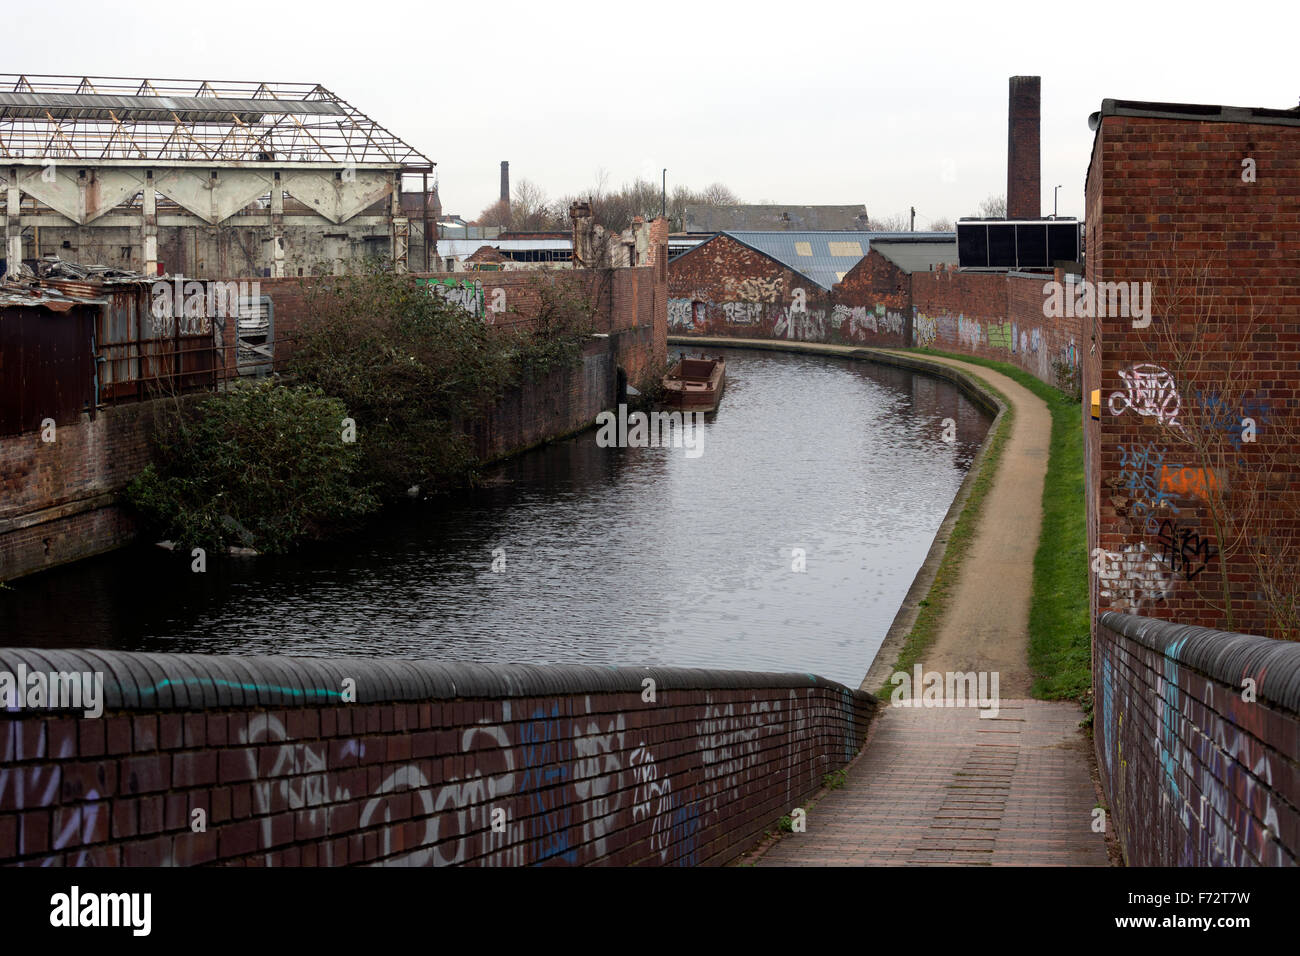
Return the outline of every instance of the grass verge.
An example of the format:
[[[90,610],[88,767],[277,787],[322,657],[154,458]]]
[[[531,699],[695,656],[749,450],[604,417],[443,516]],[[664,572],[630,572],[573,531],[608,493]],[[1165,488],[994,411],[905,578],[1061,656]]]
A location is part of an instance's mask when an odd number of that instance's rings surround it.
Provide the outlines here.
[[[945,357],[987,367],[1008,376],[1045,401],[1052,419],[1048,467],[1045,479],[1039,544],[1035,557],[1029,623],[1029,665],[1036,677],[1031,692],[1038,699],[1084,699],[1091,689],[1089,605],[1081,406],[1079,402],[1010,363],[939,351],[910,349],[914,352]],[[955,555],[951,542],[931,593],[931,607],[924,608],[913,631],[914,637],[934,605],[940,582],[950,582],[970,537],[970,530],[1002,449],[992,446],[953,537],[966,525],[962,543],[950,569],[948,560]],[[922,638],[931,637],[937,615],[933,615]],[[898,670],[907,670],[916,661],[900,659]],[[1005,434],[997,435],[993,443],[1004,441]],[[1009,434],[1009,420],[1001,431]],[[913,641],[910,636],[904,654]]]

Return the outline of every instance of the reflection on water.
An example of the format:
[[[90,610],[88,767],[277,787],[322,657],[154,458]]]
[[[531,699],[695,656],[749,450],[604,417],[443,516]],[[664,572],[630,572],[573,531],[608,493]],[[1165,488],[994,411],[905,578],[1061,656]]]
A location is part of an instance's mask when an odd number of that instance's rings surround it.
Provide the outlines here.
[[[359,654],[491,662],[650,664],[809,672],[857,686],[874,656],[988,427],[988,418],[947,382],[871,363],[793,354],[728,350],[728,385],[721,409],[703,428],[703,453],[691,459],[682,448],[599,448],[593,431],[524,455],[495,469],[492,487],[414,505],[386,515],[354,537],[289,558],[209,560],[206,574],[190,573],[188,559],[145,545],[17,582],[0,596],[0,642],[10,646],[119,648],[123,650],[331,656]],[[944,418],[957,422],[956,442],[942,441]],[[504,549],[505,571],[493,573],[493,549]],[[794,549],[804,549],[807,570],[796,573]]]

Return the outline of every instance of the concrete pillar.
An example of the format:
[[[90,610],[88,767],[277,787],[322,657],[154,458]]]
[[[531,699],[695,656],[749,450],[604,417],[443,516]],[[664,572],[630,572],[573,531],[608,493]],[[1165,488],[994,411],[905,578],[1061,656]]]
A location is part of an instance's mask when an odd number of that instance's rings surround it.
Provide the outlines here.
[[[271,238],[272,276],[276,278],[284,277],[284,224],[283,191],[280,172],[276,170],[273,174],[270,209],[271,227]]]
[[[22,247],[20,209],[21,194],[18,184],[18,169],[12,166],[9,171],[9,181],[7,190],[6,243],[7,275],[17,275],[22,261]]]
[[[143,192],[142,219],[142,244],[144,267],[144,273],[151,277],[158,273],[158,260],[156,198],[152,170],[147,170]]]
[[[392,233],[392,255],[394,272],[405,274],[408,270],[409,221],[401,207],[401,171],[394,173],[394,187],[392,191],[391,211]]]

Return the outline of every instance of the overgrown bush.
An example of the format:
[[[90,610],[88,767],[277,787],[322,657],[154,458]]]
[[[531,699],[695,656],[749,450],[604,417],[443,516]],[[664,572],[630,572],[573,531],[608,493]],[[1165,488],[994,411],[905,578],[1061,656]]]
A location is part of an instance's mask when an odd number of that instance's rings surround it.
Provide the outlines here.
[[[127,488],[128,497],[155,533],[178,541],[185,547],[221,548],[232,544],[271,553],[287,551],[302,540],[322,537],[376,509],[379,502],[361,475],[361,444],[344,442],[345,405],[310,386],[288,387],[268,380],[257,383],[237,383],[228,390],[175,410],[161,422],[154,437],[154,460]]]
[[[428,489],[459,483],[476,461],[463,425],[480,417],[509,384],[576,360],[591,328],[578,298],[542,284],[538,333],[494,326],[459,303],[448,301],[406,277],[387,271],[343,277],[316,287],[309,299],[309,317],[300,324],[290,373],[340,399],[359,425],[366,473],[385,497],[398,497],[414,484]]]

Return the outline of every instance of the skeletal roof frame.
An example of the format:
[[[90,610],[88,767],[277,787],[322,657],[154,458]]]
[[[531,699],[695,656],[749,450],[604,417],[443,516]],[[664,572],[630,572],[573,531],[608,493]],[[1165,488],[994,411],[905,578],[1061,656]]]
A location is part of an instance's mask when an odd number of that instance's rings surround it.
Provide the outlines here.
[[[0,74],[0,163],[78,162],[87,165],[316,165],[384,167],[411,172],[432,171],[433,161],[320,84],[12,74]]]

